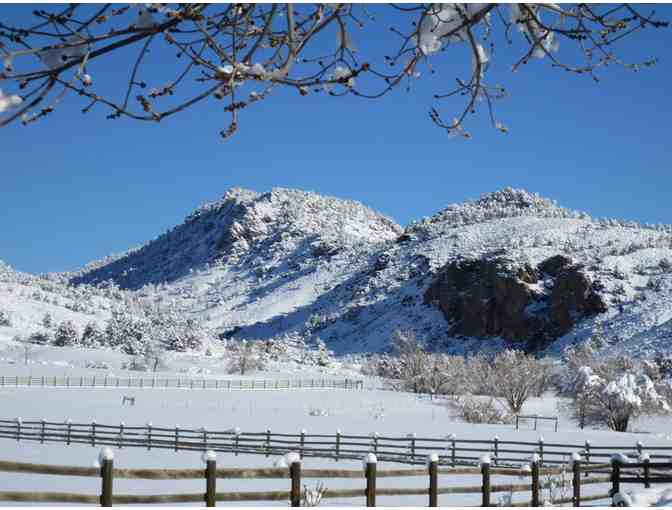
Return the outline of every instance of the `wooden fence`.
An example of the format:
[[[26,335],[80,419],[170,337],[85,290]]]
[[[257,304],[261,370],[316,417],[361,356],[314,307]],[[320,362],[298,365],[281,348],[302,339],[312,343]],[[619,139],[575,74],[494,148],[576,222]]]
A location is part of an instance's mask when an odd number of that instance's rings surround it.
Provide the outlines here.
[[[493,494],[530,492],[530,501],[512,503],[512,506],[539,506],[544,504],[542,490],[552,485],[549,477],[562,474],[564,470],[557,468],[544,468],[535,461],[529,470],[492,467],[486,460],[480,467],[440,469],[437,456],[430,456],[425,467],[417,469],[377,469],[377,457],[368,454],[362,470],[302,469],[300,460],[293,460],[288,468],[233,469],[217,467],[215,453],[210,451],[205,457],[206,469],[114,469],[111,451],[101,453],[101,468],[96,468],[50,465],[0,461],[0,472],[14,472],[49,475],[99,478],[101,490],[99,494],[80,494],[61,492],[36,492],[0,491],[0,501],[19,502],[49,502],[99,504],[103,506],[137,504],[204,503],[209,507],[216,506],[216,502],[268,501],[289,501],[292,507],[299,507],[307,491],[301,489],[302,479],[357,479],[363,481],[363,486],[355,488],[327,490],[320,495],[324,499],[339,499],[362,498],[367,507],[376,507],[376,497],[389,496],[426,496],[430,507],[439,507],[439,495],[479,494],[482,506],[496,506],[492,499]],[[182,494],[166,494],[150,495],[116,494],[113,489],[115,479],[169,480],[205,479],[205,492]],[[556,498],[552,503],[579,506],[584,502],[604,500],[610,498],[610,492],[587,496],[582,494],[582,487],[591,484],[608,484],[614,476],[608,473],[609,464],[586,466],[576,461],[572,467],[571,497]],[[247,479],[289,479],[288,490],[281,491],[237,492],[217,492],[218,479],[234,480]],[[427,486],[418,488],[377,488],[378,478],[401,478],[422,477],[427,478]],[[473,476],[480,477],[481,484],[466,486],[439,486],[439,475],[446,477]],[[522,477],[525,483],[492,483],[493,476]],[[607,475],[586,477],[580,476],[588,470],[592,471],[603,470]],[[443,500],[440,506],[449,506],[449,501]]]
[[[108,388],[141,389],[145,388],[162,389],[188,389],[233,391],[250,390],[300,390],[323,389],[360,390],[364,389],[363,380],[314,378],[310,379],[258,380],[207,379],[181,378],[134,377],[98,376],[4,376],[0,377],[0,387],[39,387],[78,388]]]
[[[83,423],[44,421],[25,421],[18,419],[0,421],[0,438],[20,441],[24,440],[45,443],[83,444],[92,446],[135,447],[154,449],[227,452],[237,454],[281,455],[294,450],[302,457],[314,457],[335,459],[361,459],[364,454],[373,453],[382,461],[415,464],[424,463],[428,453],[438,453],[439,464],[454,466],[478,464],[482,455],[490,455],[494,466],[519,466],[528,463],[532,455],[538,455],[541,465],[559,465],[568,463],[573,453],[577,453],[585,464],[603,464],[619,453],[639,458],[646,453],[653,459],[669,459],[672,455],[672,446],[644,446],[640,441],[631,448],[624,446],[593,445],[589,442],[577,444],[546,442],[541,438],[537,441],[516,441],[495,439],[459,439],[453,435],[440,438],[421,437],[411,434],[401,437],[371,435],[331,434],[310,434],[304,431],[297,434],[279,433],[268,430],[261,432],[246,432],[234,429],[220,431],[203,428],[166,427],[149,424],[142,426],[129,426],[123,423],[117,424]]]
[[[515,415],[515,429],[519,431],[520,422],[530,421],[534,421],[534,430],[536,431],[538,427],[538,421],[548,421],[554,423],[554,431],[557,432],[558,430],[558,424],[559,420],[557,416],[549,417],[542,416],[536,415]]]

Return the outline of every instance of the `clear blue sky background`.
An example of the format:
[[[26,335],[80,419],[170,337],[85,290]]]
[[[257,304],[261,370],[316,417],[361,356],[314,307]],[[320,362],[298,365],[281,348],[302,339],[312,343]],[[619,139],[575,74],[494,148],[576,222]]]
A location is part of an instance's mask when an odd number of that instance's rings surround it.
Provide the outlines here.
[[[0,258],[22,271],[37,272],[72,270],[92,260],[142,244],[176,224],[203,202],[219,198],[229,187],[238,186],[264,191],[276,186],[291,187],[358,200],[404,224],[437,211],[449,204],[509,185],[535,191],[590,214],[656,223],[672,223],[670,158],[672,61],[669,57],[672,29],[641,32],[620,48],[625,59],[640,60],[656,54],[661,60],[657,67],[636,74],[612,67],[601,73],[602,83],[552,69],[546,60],[533,61],[516,74],[509,72],[516,50],[501,50],[493,62],[491,81],[503,83],[511,95],[497,106],[498,116],[512,131],[506,136],[488,127],[482,114],[470,122],[473,140],[450,139],[430,122],[427,115],[432,93],[442,89],[439,79],[419,80],[414,93],[398,90],[380,101],[282,93],[242,113],[240,132],[224,144],[217,134],[227,124],[219,102],[207,102],[158,126],[126,120],[108,121],[102,108],[83,117],[79,99],[69,100],[49,118],[26,128],[16,125],[0,132]],[[459,48],[434,57],[446,84],[465,71]],[[367,44],[356,30],[352,37],[361,50],[383,51],[383,36]],[[118,61],[93,73],[96,81],[128,70]],[[0,7],[2,20],[21,19],[21,7]],[[672,8],[660,5],[659,12],[672,20]],[[445,103],[444,112],[456,111],[462,103]]]

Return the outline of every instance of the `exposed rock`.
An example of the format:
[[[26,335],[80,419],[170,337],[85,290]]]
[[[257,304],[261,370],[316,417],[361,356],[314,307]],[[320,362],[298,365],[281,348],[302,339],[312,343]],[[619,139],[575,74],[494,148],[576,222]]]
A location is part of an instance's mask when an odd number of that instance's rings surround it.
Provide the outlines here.
[[[527,342],[528,348],[534,350],[544,346],[549,342],[565,333],[581,318],[606,311],[606,306],[600,296],[595,292],[589,279],[581,270],[580,266],[569,266],[557,275],[550,294],[536,286],[542,273],[549,275],[565,265],[565,258],[553,257],[545,261],[537,268],[514,262],[499,254],[479,259],[462,259],[449,263],[441,269],[424,295],[425,302],[437,305],[450,325],[449,334],[479,337],[500,337],[510,340]]]
[[[558,329],[560,335],[567,333],[572,327],[578,318],[602,313],[607,311],[607,306],[602,298],[595,290],[590,280],[581,270],[580,266],[575,265],[567,268],[557,276],[550,298],[550,315],[551,319]]]
[[[555,277],[559,275],[563,271],[567,268],[573,264],[572,260],[570,258],[560,254],[548,258],[544,261],[538,266],[540,271],[550,276]]]

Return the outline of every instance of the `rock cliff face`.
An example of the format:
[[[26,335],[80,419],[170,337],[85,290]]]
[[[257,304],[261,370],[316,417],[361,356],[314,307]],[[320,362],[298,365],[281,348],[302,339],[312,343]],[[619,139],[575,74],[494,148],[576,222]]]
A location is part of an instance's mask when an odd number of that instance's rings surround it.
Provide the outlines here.
[[[424,297],[425,303],[433,304],[439,308],[450,325],[449,334],[479,337],[499,337],[510,340],[527,342],[528,349],[535,350],[542,348],[553,340],[569,331],[576,322],[582,318],[606,311],[607,307],[600,295],[595,291],[588,276],[569,259],[560,255],[549,258],[536,267],[511,261],[499,252],[477,259],[459,259],[446,264],[439,272],[427,290]]]

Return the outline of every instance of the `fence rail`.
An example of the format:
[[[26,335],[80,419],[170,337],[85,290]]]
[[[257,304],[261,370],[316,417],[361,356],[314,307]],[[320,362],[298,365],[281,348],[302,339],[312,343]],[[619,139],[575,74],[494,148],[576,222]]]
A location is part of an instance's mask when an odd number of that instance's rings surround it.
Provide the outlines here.
[[[515,415],[515,427],[518,431],[520,422],[530,421],[534,421],[534,429],[536,432],[538,425],[538,421],[548,421],[553,422],[554,426],[554,431],[557,432],[558,430],[558,424],[559,420],[557,416],[547,417],[548,416],[530,415]]]
[[[177,377],[169,378],[145,377],[88,376],[4,376],[0,377],[0,387],[19,387],[23,388],[36,387],[80,388],[169,389],[186,389],[240,391],[303,390],[320,389],[363,390],[364,386],[363,380],[349,379],[329,379],[325,378],[270,380],[236,379],[188,378]]]
[[[367,507],[375,507],[377,496],[427,496],[430,508],[439,506],[439,495],[480,494],[482,506],[493,506],[492,494],[530,492],[532,500],[522,503],[512,503],[513,506],[539,506],[545,503],[542,492],[557,483],[547,477],[563,471],[556,468],[542,468],[537,460],[533,461],[530,470],[518,470],[494,468],[485,460],[479,467],[440,469],[436,455],[428,456],[426,468],[420,469],[377,469],[377,459],[374,454],[366,456],[363,470],[312,469],[302,470],[301,461],[295,458],[288,468],[242,468],[217,468],[215,452],[207,451],[205,469],[115,469],[111,450],[103,448],[100,468],[90,468],[0,461],[0,472],[16,472],[68,476],[84,476],[100,478],[101,494],[80,494],[61,492],[36,492],[0,491],[0,501],[19,502],[52,502],[97,504],[108,507],[114,504],[143,504],[203,502],[209,507],[216,507],[216,502],[267,501],[289,501],[293,507],[300,506],[307,496],[305,487],[301,489],[303,479],[316,479],[352,478],[364,481],[363,487],[329,490],[320,493],[320,498],[364,498]],[[113,482],[114,478],[127,478],[159,480],[205,479],[205,493],[143,495],[125,494],[113,494]],[[582,495],[581,490],[585,484],[607,484],[619,476],[612,473],[605,477],[582,478],[581,474],[592,468],[576,461],[572,466],[571,498],[555,498],[554,504],[570,503],[577,507],[583,502],[608,499],[614,491],[604,494]],[[217,492],[217,479],[289,479],[289,490],[269,491]],[[377,488],[377,478],[424,477],[428,478],[428,486],[417,488]],[[481,484],[466,486],[439,486],[439,475],[454,477],[463,475],[480,477]],[[529,479],[529,483],[515,484],[491,484],[492,476],[517,476]],[[619,467],[612,463],[612,470]],[[441,506],[449,506],[445,500]]]
[[[488,454],[494,465],[502,468],[526,465],[534,454],[539,457],[541,465],[549,466],[566,464],[576,452],[584,464],[594,466],[595,473],[617,453],[639,458],[645,453],[652,459],[669,459],[672,454],[672,446],[644,446],[640,441],[631,447],[584,444],[573,444],[546,442],[541,438],[537,441],[515,441],[495,439],[459,439],[453,435],[442,437],[419,437],[413,434],[397,436],[334,434],[310,434],[304,431],[297,434],[280,433],[269,430],[257,432],[245,432],[235,428],[226,430],[209,430],[205,428],[171,427],[151,425],[130,426],[123,423],[117,424],[83,423],[47,421],[24,421],[18,418],[0,420],[0,438],[19,441],[30,441],[42,443],[84,444],[92,447],[111,446],[118,448],[135,448],[227,452],[236,454],[281,455],[295,450],[302,457],[316,457],[334,459],[361,459],[364,454],[373,453],[382,461],[410,464],[423,464],[428,453],[437,453],[439,465],[466,466],[479,464],[481,457]]]

